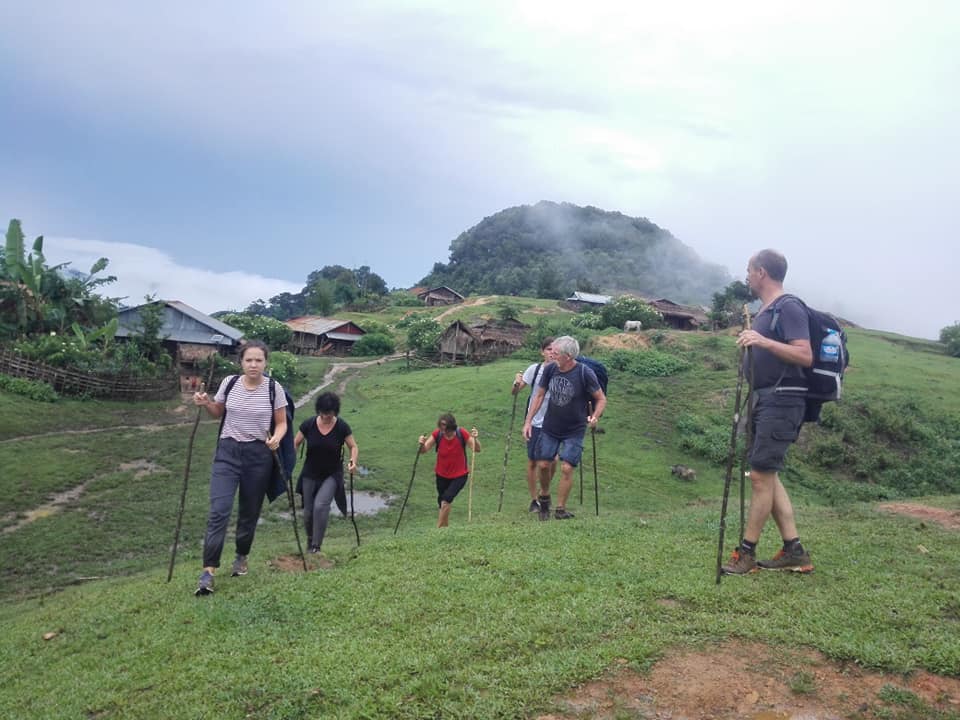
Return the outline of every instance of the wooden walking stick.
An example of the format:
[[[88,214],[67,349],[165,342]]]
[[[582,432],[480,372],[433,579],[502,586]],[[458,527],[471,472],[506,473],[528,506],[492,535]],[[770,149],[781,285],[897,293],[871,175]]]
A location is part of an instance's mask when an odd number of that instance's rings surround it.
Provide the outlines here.
[[[720,584],[722,575],[721,571],[727,507],[737,441],[737,433],[740,417],[743,383],[745,374],[743,364],[745,348],[741,347],[738,353],[738,376],[735,395],[735,401],[730,440],[730,447],[727,458],[725,479],[722,500],[716,568],[716,584]],[[749,307],[745,304],[743,308],[743,329],[749,329],[750,323]],[[741,505],[742,501],[743,476],[741,472]]]
[[[472,451],[468,483],[468,522],[472,521],[472,495],[475,465],[476,453],[475,445]]]
[[[195,437],[204,407],[198,407],[189,439],[183,481],[177,514],[177,518],[171,554],[168,569],[167,582],[171,581],[182,524],[182,520],[184,509]],[[211,356],[210,367],[206,383],[201,383],[199,392],[203,393],[208,385],[212,383],[213,374],[216,364]]]
[[[397,534],[404,510],[411,492],[415,476],[416,469],[423,445],[423,443],[418,443],[417,452],[413,466],[412,472],[407,491],[401,506],[394,532],[395,536]]]
[[[304,571],[309,571],[299,534],[297,516],[296,512],[293,486],[291,481],[286,475],[281,461],[277,451],[272,449],[272,455],[277,469],[283,477],[286,487],[294,531],[296,539],[298,551],[302,561]]]
[[[503,470],[499,492],[498,514],[502,509],[507,470],[508,456],[513,432],[517,406],[518,389],[515,383],[514,388],[511,416],[509,428],[505,441],[505,448]]]
[[[596,433],[595,428],[591,428],[591,432],[593,455],[593,468],[595,484],[595,495],[596,515],[599,516],[599,489],[598,478]]]
[[[349,475],[350,485],[350,518],[354,528],[358,547],[360,544],[360,534],[355,520],[354,497],[354,473],[351,471]]]

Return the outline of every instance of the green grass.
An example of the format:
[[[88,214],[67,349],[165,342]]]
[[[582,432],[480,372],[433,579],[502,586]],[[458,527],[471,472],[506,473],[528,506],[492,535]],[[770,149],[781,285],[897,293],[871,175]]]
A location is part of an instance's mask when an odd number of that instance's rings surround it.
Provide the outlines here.
[[[730,335],[661,333],[657,349],[683,359],[688,368],[666,379],[611,373],[611,401],[596,440],[601,516],[593,513],[592,441],[587,439],[584,505],[576,483],[570,505],[576,521],[539,523],[526,513],[525,456],[519,433],[526,394],[519,399],[507,469],[504,511],[496,513],[512,404],[509,382],[530,360],[518,357],[483,366],[407,371],[400,362],[365,368],[346,390],[342,413],[353,428],[368,475],[355,478],[358,489],[392,493],[391,511],[358,521],[364,541],[357,551],[350,522],[334,517],[324,549],[339,565],[333,572],[289,573],[273,569],[269,560],[296,552],[284,498],[265,509],[246,578],[217,577],[217,593],[204,601],[193,597],[207,508],[207,484],[216,423],[199,425],[174,582],[164,583],[193,410],[170,403],[128,405],[60,400],[51,406],[0,392],[6,434],[0,445],[0,532],[57,493],[86,482],[86,492],[55,513],[0,536],[0,667],[0,717],[237,717],[494,718],[531,716],[551,710],[550,698],[579,682],[599,676],[620,657],[642,671],[678,644],[701,646],[733,637],[786,646],[807,646],[869,668],[960,675],[960,548],[956,534],[929,523],[878,512],[870,499],[907,494],[877,478],[857,479],[855,452],[888,448],[893,479],[910,462],[928,470],[940,462],[955,485],[917,500],[950,509],[960,507],[952,436],[960,365],[952,358],[892,343],[877,333],[854,331],[847,401],[829,410],[840,419],[805,431],[784,476],[796,506],[800,530],[818,569],[809,577],[765,573],[713,583],[723,467],[688,438],[729,437],[735,350]],[[437,531],[431,455],[417,457],[416,439],[450,410],[463,425],[479,427],[483,450],[476,458],[472,522],[467,524],[467,490],[455,502],[449,530]],[[901,719],[918,712],[911,698],[889,690],[880,711]],[[310,360],[300,393],[318,384],[329,360]],[[840,465],[825,469],[819,443],[830,441],[844,449]],[[415,480],[398,536],[392,531],[416,461]],[[697,469],[695,482],[679,482],[668,471],[677,462]],[[790,682],[795,693],[817,693],[810,678],[800,671]],[[727,549],[737,540],[736,488],[727,528]],[[104,432],[44,437],[42,433],[93,425]],[[762,537],[760,555],[771,554],[779,543],[772,525]],[[912,398],[895,423],[887,408],[906,396]],[[119,427],[161,421],[187,423],[144,430]],[[122,465],[151,462],[147,474]],[[887,418],[854,424],[852,417]]]

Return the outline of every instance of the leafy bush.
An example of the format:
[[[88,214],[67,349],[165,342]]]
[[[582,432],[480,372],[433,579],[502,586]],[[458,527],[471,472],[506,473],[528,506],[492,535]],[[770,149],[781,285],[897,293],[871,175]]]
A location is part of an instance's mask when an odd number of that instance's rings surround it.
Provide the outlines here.
[[[673,375],[688,369],[690,365],[687,361],[674,355],[656,350],[633,351],[625,350],[614,350],[607,357],[607,364],[614,369],[629,373],[641,377],[665,377]]]
[[[407,339],[408,347],[418,354],[423,355],[430,354],[436,351],[443,330],[439,324],[427,317],[420,317],[408,324],[407,329]]]
[[[598,330],[602,329],[606,326],[602,317],[596,313],[587,312],[576,315],[570,322],[572,326],[579,328],[584,328]]]
[[[423,303],[418,297],[407,291],[392,291],[389,296],[389,300],[392,305],[396,307],[419,307],[423,305]]]
[[[618,297],[603,307],[600,314],[605,327],[622,328],[627,320],[640,320],[643,328],[649,328],[661,326],[663,321],[662,316],[657,310],[647,303],[634,297],[625,295]]]
[[[393,340],[389,335],[381,333],[368,333],[359,339],[354,345],[351,351],[353,355],[362,356],[372,356],[389,355],[395,351],[395,345]]]
[[[362,328],[366,334],[378,334],[385,335],[388,337],[392,337],[393,333],[387,324],[376,320],[364,320],[362,323]]]
[[[302,375],[298,368],[298,361],[296,356],[288,352],[280,351],[272,351],[269,355],[269,375],[286,387],[290,385],[297,377]]]
[[[220,321],[243,332],[247,339],[258,339],[266,343],[271,350],[280,349],[286,346],[292,338],[293,332],[287,325],[279,320],[264,316],[241,313],[229,313],[219,317]]]
[[[0,374],[0,389],[9,392],[42,402],[55,402],[58,398],[57,394],[49,384],[39,381],[34,381]]]
[[[730,446],[730,425],[720,422],[719,418],[704,419],[697,415],[685,414],[678,418],[676,425],[680,438],[679,445],[681,449],[700,456],[717,465],[722,465],[726,462]]]

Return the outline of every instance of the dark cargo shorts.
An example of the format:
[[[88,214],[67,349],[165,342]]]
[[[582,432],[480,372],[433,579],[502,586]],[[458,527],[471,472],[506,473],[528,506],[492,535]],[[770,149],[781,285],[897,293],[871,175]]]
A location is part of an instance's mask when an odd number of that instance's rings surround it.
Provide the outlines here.
[[[802,396],[778,394],[770,391],[760,390],[755,393],[753,415],[753,439],[748,456],[748,461],[751,468],[763,472],[778,472],[784,468],[786,453],[790,446],[798,437],[805,413],[805,400]]]

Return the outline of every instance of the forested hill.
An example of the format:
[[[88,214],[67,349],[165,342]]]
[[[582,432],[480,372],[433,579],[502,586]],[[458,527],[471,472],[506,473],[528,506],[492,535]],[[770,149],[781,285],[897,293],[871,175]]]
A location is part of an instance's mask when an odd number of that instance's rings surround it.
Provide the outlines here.
[[[561,298],[577,289],[608,294],[627,291],[653,297],[666,297],[678,302],[709,304],[713,293],[730,283],[729,273],[721,266],[705,262],[670,233],[644,218],[636,218],[595,208],[543,201],[534,205],[509,208],[489,216],[451,242],[449,263],[436,263],[432,271],[419,284],[432,286],[446,285],[464,294],[509,294]]]

